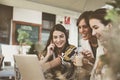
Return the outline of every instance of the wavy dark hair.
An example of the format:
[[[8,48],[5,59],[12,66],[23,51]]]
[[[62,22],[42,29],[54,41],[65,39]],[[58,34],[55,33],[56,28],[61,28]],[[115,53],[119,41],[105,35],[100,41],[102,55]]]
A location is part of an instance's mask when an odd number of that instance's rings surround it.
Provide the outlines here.
[[[92,11],[86,11],[82,13],[79,17],[77,21],[77,24],[76,25],[78,26],[80,21],[83,19],[85,20],[86,26],[87,24],[89,28],[90,27],[89,23],[89,19],[90,15],[94,12]]]
[[[105,26],[110,23],[111,23],[111,20],[109,19],[105,19],[105,16],[107,16],[107,9],[105,8],[101,8],[96,10],[90,15],[89,19],[96,19],[100,20],[101,23]]]
[[[66,38],[66,42],[65,46],[66,48],[69,44],[68,40],[68,36],[67,31],[64,26],[60,24],[58,24],[54,25],[54,26],[51,30],[50,35],[48,39],[47,44],[44,50],[42,51],[47,51],[47,48],[50,44],[53,39],[53,32],[56,31],[60,31],[64,33]],[[58,51],[57,50],[57,47],[55,47],[54,52]],[[65,48],[62,50],[65,51]]]

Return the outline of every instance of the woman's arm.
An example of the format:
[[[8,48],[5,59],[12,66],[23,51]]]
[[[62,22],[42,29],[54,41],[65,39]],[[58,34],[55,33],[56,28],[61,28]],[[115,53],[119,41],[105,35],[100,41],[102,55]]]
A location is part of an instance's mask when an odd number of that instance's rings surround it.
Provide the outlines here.
[[[44,73],[47,69],[48,70],[57,66],[61,64],[61,58],[59,57],[55,58],[54,60],[44,63],[39,63],[42,65]]]
[[[43,64],[49,59],[50,55],[46,55],[45,58],[42,54],[40,57],[40,63]]]

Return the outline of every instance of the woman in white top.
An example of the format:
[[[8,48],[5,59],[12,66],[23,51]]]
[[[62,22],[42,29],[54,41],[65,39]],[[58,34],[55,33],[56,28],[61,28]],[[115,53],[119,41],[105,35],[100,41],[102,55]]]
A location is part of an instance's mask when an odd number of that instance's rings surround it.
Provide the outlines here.
[[[79,32],[81,35],[81,52],[83,56],[83,64],[82,68],[83,68],[88,71],[88,72],[85,77],[85,80],[89,80],[90,78],[90,74],[94,64],[96,56],[97,42],[97,38],[94,36],[92,36],[92,29],[90,28],[89,21],[89,17],[92,13],[92,11],[86,11],[80,15],[77,21],[77,24]]]

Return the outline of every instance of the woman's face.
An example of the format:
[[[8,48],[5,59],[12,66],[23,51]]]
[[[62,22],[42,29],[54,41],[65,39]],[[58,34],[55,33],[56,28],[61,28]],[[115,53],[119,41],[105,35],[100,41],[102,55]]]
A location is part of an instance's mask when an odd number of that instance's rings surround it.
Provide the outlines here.
[[[90,19],[89,24],[90,22],[90,26],[92,29],[92,35],[95,35],[97,38],[98,39],[101,41],[103,40],[104,35],[103,34],[105,30],[108,30],[105,28],[109,28],[107,27],[108,25],[105,26],[105,25],[100,22],[100,20],[96,19]]]
[[[80,35],[81,33],[82,39],[87,40],[91,37],[92,33],[90,27],[86,24],[84,19],[83,19],[79,22],[78,26],[79,30]]]
[[[66,41],[66,37],[64,33],[60,31],[54,31],[53,34],[53,43],[59,48],[61,48],[65,45]]]

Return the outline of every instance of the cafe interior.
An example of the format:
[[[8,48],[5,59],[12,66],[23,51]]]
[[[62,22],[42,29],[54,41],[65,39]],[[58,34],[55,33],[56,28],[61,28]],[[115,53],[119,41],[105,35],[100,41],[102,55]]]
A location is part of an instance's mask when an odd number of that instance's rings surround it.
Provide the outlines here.
[[[29,64],[26,63],[26,65],[22,64],[23,61],[24,63],[24,57],[23,59],[16,58],[18,57],[14,55],[26,55],[30,54],[30,50],[32,46],[28,44],[24,44],[20,45],[19,37],[17,36],[21,33],[17,31],[21,28],[24,31],[31,37],[28,38],[28,42],[36,45],[38,51],[42,51],[47,43],[47,41],[49,37],[50,31],[54,25],[59,23],[60,24],[64,25],[66,30],[67,30],[69,43],[74,45],[79,48],[81,45],[80,40],[81,36],[78,31],[78,28],[76,24],[77,20],[81,13],[85,11],[96,10],[96,9],[104,7],[104,8],[108,8],[111,7],[107,5],[106,2],[112,1],[110,0],[0,0],[0,80],[21,80],[16,77],[21,75],[17,75],[17,69],[15,63],[18,62],[20,66],[26,66],[26,70],[27,68],[31,69],[32,70],[33,68],[33,73],[31,72],[32,74],[36,74],[36,78],[38,73],[39,75],[43,75],[42,72],[38,72],[37,69],[37,67],[31,65],[33,64],[37,62],[38,61],[28,61],[31,62],[29,66]],[[26,78],[22,80],[38,80],[38,78],[30,79],[32,78],[28,78],[24,77]],[[44,79],[41,78],[44,76],[39,76],[39,80],[45,80]],[[35,67],[37,72],[35,73],[34,71]],[[21,74],[25,75],[25,73],[20,72],[22,73]],[[27,75],[28,74],[27,71],[26,71]],[[37,66],[39,65],[34,64]],[[33,59],[34,60],[35,56]],[[28,76],[26,75],[28,77],[29,75]]]

